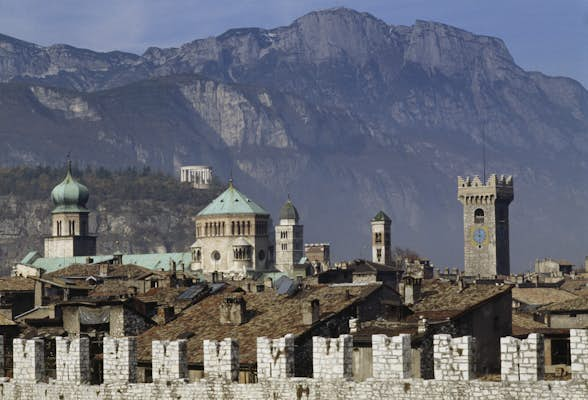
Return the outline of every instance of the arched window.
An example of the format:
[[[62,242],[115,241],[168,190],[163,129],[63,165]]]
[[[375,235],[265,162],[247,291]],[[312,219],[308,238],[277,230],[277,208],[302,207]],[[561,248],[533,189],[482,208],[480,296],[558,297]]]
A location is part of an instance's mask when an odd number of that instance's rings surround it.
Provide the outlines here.
[[[201,260],[201,252],[200,250],[196,250],[196,252],[195,257],[196,261],[200,262]]]
[[[251,225],[250,221],[247,221],[247,234],[250,235],[251,233]]]
[[[479,208],[475,210],[474,215],[474,223],[480,224],[484,223],[484,211],[481,209]]]
[[[233,220],[231,223],[231,235],[235,235],[235,223]]]

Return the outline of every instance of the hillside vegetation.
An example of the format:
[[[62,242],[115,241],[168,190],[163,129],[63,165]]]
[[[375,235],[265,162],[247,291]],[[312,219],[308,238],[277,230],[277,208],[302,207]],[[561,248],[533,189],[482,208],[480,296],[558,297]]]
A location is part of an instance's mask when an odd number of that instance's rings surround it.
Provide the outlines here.
[[[90,230],[98,234],[98,253],[109,254],[116,250],[139,253],[151,252],[186,251],[194,239],[193,217],[223,189],[217,183],[209,190],[195,190],[190,185],[180,183],[178,179],[146,168],[139,170],[132,168],[114,171],[103,168],[73,169],[75,178],[88,187],[91,196],[88,206],[91,211]],[[0,263],[3,273],[7,272],[12,264],[23,257],[30,250],[43,251],[42,237],[50,233],[50,215],[53,205],[50,199],[51,189],[64,178],[64,168],[40,167],[18,167],[14,168],[0,168]]]

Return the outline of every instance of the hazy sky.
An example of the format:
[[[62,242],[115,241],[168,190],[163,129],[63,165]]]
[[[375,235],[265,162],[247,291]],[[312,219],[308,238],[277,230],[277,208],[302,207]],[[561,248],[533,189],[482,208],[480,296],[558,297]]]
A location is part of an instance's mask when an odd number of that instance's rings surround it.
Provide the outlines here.
[[[219,34],[230,28],[255,26],[269,28],[288,24],[296,18],[312,10],[341,6],[368,12],[390,24],[410,25],[417,19],[432,20],[450,24],[476,33],[497,36],[504,40],[516,61],[525,69],[539,70],[548,74],[568,76],[579,80],[588,88],[588,0],[351,0],[345,1],[315,0],[169,0],[103,0],[95,1],[73,0],[0,0],[0,33],[44,45],[63,43],[102,51],[117,49],[140,53],[150,46],[174,46],[199,38]]]

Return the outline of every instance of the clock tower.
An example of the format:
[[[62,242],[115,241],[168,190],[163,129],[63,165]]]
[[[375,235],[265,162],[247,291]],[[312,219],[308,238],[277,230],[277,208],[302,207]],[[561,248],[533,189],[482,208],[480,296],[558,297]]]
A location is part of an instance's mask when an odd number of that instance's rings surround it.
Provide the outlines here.
[[[468,177],[464,178],[458,176],[458,200],[462,203],[464,212],[464,267],[466,276],[478,276],[487,277],[497,275],[510,275],[509,234],[509,205],[514,197],[512,176],[499,176],[492,174],[484,184],[477,175],[473,178]]]

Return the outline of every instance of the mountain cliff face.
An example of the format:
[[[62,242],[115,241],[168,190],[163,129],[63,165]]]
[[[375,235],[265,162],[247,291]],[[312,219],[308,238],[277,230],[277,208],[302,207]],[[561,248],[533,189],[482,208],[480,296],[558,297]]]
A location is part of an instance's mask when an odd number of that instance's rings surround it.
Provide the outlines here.
[[[577,262],[585,255],[583,232],[588,222],[588,188],[583,183],[588,171],[588,92],[576,81],[521,70],[500,39],[477,35],[439,23],[420,21],[411,26],[392,26],[368,14],[345,9],[333,9],[306,14],[288,26],[274,29],[233,29],[218,37],[192,41],[177,48],[150,48],[141,56],[119,52],[98,53],[62,45],[42,47],[0,35],[0,110],[1,164],[58,163],[70,149],[83,164],[112,166],[147,165],[170,172],[187,163],[209,163],[224,177],[232,172],[239,187],[275,214],[289,192],[302,214],[307,241],[332,241],[334,257],[369,256],[369,219],[382,208],[393,218],[393,243],[414,248],[440,265],[462,264],[461,209],[456,197],[456,175],[482,174],[482,141],[486,143],[488,171],[515,174],[515,200],[511,209],[511,249],[513,270],[526,270],[537,256],[567,257]]]

